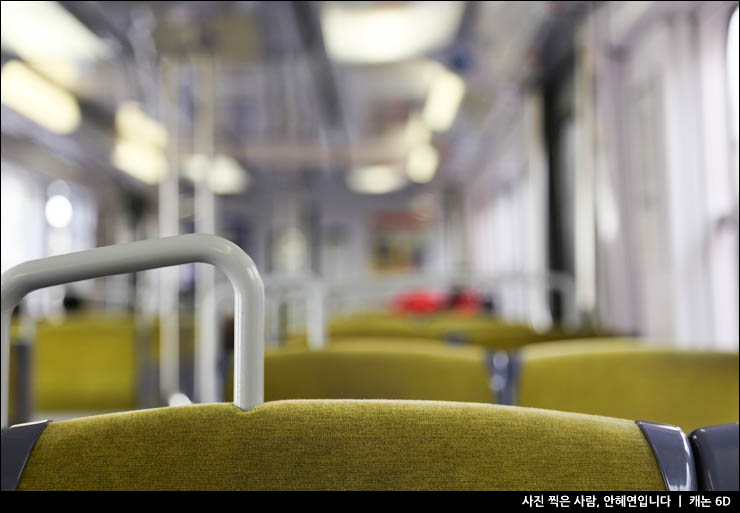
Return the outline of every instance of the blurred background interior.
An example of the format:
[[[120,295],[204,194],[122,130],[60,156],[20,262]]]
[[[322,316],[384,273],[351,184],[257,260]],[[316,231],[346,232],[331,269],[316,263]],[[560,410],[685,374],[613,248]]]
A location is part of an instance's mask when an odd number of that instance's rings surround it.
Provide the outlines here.
[[[506,351],[533,342],[590,337],[630,337],[649,347],[738,352],[738,2],[562,1],[508,2],[197,2],[2,1],[2,271],[28,260],[108,245],[195,232],[220,234],[251,255],[266,281],[266,344],[272,351],[330,346],[341,338],[429,341]],[[52,412],[66,415],[226,399],[229,391],[231,291],[224,276],[203,264],[86,281],[30,293],[14,316],[11,368],[11,417],[22,421]],[[737,417],[736,358],[734,409]]]

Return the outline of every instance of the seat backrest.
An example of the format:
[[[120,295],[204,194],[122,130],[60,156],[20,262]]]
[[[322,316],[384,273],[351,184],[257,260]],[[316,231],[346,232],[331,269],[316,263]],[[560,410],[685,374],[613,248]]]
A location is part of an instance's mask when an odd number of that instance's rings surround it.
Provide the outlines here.
[[[605,337],[610,335],[597,333],[592,330],[567,331],[562,328],[555,328],[544,331],[538,331],[526,324],[501,321],[490,317],[449,314],[410,316],[393,314],[369,313],[333,320],[329,326],[330,341],[361,337],[392,337],[401,341],[405,339],[425,339],[476,345],[495,350],[513,350],[529,344],[548,341],[579,338]]]
[[[481,404],[416,401],[312,401],[271,401],[246,412],[227,404],[187,406],[98,416],[50,423],[36,443],[21,478],[18,489],[89,490],[418,490],[662,490],[665,485],[649,444],[633,421],[533,409]]]
[[[80,411],[127,410],[136,407],[137,380],[136,329],[133,316],[92,315],[70,317],[59,323],[45,321],[38,324],[33,349],[34,397],[35,408],[41,411]]]
[[[367,337],[422,338],[426,337],[425,327],[429,320],[429,316],[401,316],[396,314],[372,313],[357,314],[332,320],[329,326],[329,334],[331,338],[362,336]]]
[[[453,347],[432,343],[401,343],[382,341],[336,343],[320,351],[301,349],[285,349],[265,353],[265,400],[270,401],[289,399],[386,399],[457,401],[492,403],[495,398],[489,386],[489,371],[484,350],[476,347]],[[229,378],[225,387],[226,399],[230,398],[231,383]]]
[[[516,405],[644,420],[680,426],[687,433],[699,427],[736,422],[738,418],[738,353],[686,350],[647,346],[634,340],[606,341],[583,341],[540,344],[524,347],[520,354],[520,369]]]

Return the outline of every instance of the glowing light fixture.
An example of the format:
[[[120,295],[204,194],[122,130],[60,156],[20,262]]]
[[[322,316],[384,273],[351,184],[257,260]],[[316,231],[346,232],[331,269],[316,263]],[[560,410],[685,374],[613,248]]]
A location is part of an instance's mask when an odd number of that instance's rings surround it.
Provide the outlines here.
[[[1,90],[0,97],[3,104],[35,122],[49,131],[60,134],[67,134],[75,131],[81,120],[79,105],[73,95],[51,83],[17,60],[11,60],[2,67],[0,81]]]
[[[73,215],[73,209],[68,197],[61,195],[55,195],[48,198],[45,208],[45,214],[47,221],[52,227],[59,228],[63,228],[67,226],[71,220]]]
[[[157,147],[143,144],[125,139],[118,139],[115,145],[111,160],[114,166],[132,176],[146,183],[153,185],[162,181],[166,174],[168,169],[167,161],[163,152]]]
[[[460,105],[465,93],[465,82],[461,77],[441,66],[438,75],[433,79],[429,94],[423,112],[423,116],[424,120],[431,129],[439,132],[446,131],[453,123]]]
[[[334,59],[347,62],[368,63],[376,63],[396,61],[413,57],[438,49],[450,43],[454,38],[459,27],[465,6],[465,2],[400,2],[379,6],[352,5],[351,3],[328,2],[322,7],[321,20],[327,53]]]
[[[223,155],[219,155],[214,158],[208,173],[207,178],[209,186],[215,194],[237,194],[245,191],[250,183],[250,178],[246,172],[235,159]]]
[[[1,42],[2,48],[16,53],[32,66],[57,83],[65,87],[72,87],[78,82],[78,70],[77,65],[81,62],[89,62],[109,56],[110,52],[106,44],[56,2],[48,1],[3,1],[0,8]]]
[[[142,143],[163,148],[167,145],[167,133],[163,126],[158,122],[152,119],[142,111],[141,106],[135,102],[125,102],[119,106],[116,113],[115,122],[116,130],[120,136],[129,140],[136,140]]]
[[[419,183],[426,183],[432,180],[435,175],[439,160],[437,151],[433,146],[426,144],[414,148],[410,153],[407,162],[407,166],[406,170],[408,178],[414,182]]]
[[[347,178],[347,184],[350,189],[358,193],[365,194],[387,194],[401,189],[405,184],[405,178],[398,170],[390,166],[380,165],[376,165],[357,168],[353,169]]]
[[[183,172],[184,176],[193,182],[198,182],[205,179],[212,191],[216,194],[238,194],[247,190],[251,182],[250,176],[235,159],[224,155],[219,155],[211,159],[201,154],[196,154],[189,157],[186,161]]]
[[[125,102],[118,107],[115,118],[115,126],[119,137],[116,143],[111,159],[114,166],[132,176],[146,183],[153,185],[162,181],[166,175],[168,168],[167,160],[163,151],[167,144],[167,133],[162,125],[148,116],[137,102]]]
[[[61,59],[76,61],[91,61],[109,56],[108,47],[83,24],[55,1],[2,1],[0,5],[0,14],[1,40],[2,47],[10,49],[29,62]]]

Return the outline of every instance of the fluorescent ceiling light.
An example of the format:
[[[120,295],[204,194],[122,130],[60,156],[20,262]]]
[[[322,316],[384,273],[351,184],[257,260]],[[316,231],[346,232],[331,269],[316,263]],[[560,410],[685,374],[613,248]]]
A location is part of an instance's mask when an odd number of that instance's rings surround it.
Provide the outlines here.
[[[465,82],[461,77],[441,66],[438,75],[433,79],[428,98],[423,111],[423,117],[428,126],[434,130],[440,132],[445,131],[450,128],[454,120],[465,92]]]
[[[67,134],[76,130],[80,123],[81,117],[79,106],[73,95],[51,83],[17,60],[11,60],[4,65],[1,71],[1,99],[2,103],[50,131],[59,134]]]
[[[73,88],[77,83],[79,74],[78,65],[83,62],[90,62],[110,56],[110,51],[104,42],[56,2],[40,1],[2,1],[1,6],[2,48],[14,52],[36,69],[55,82],[67,88]]]
[[[152,145],[163,149],[167,143],[167,133],[163,126],[143,112],[139,104],[135,102],[125,102],[118,107],[115,119],[116,130],[121,137],[132,141],[136,140],[144,144]]]
[[[31,67],[55,83],[64,88],[73,90],[78,85],[79,73],[77,65],[73,61],[57,60],[36,60],[28,61]]]
[[[417,183],[426,183],[432,180],[435,174],[439,160],[437,150],[432,146],[428,144],[415,147],[410,153],[407,162],[407,175],[409,179]]]
[[[215,194],[238,194],[245,191],[249,185],[250,179],[246,172],[235,159],[223,155],[219,155],[214,158],[211,166],[208,172],[207,178],[209,186]]]
[[[392,167],[383,165],[376,165],[357,168],[353,169],[347,178],[347,184],[351,190],[358,193],[365,194],[387,194],[401,189],[405,184],[405,180],[402,174]]]
[[[115,125],[119,138],[115,146],[111,159],[114,166],[134,177],[148,184],[154,185],[160,183],[166,175],[168,170],[168,162],[163,150],[167,144],[167,133],[162,125],[148,116],[136,102],[125,102],[118,107],[115,118]]]
[[[183,170],[183,175],[194,183],[205,179],[212,191],[216,194],[238,194],[246,191],[251,182],[250,176],[235,159],[224,155],[219,155],[211,159],[201,154],[194,154],[187,159]]]
[[[0,25],[2,33],[0,40],[3,48],[10,49],[29,62],[54,60],[77,61],[92,61],[106,57],[110,54],[107,46],[78,20],[56,2],[48,1],[1,1],[0,6],[1,18]]]
[[[459,28],[466,2],[407,2],[368,7],[336,2],[328,2],[323,7],[321,13],[321,22],[327,51],[332,58],[340,61],[362,63],[376,63],[396,61],[414,57],[444,47],[452,42]]]
[[[148,184],[154,185],[162,181],[167,174],[168,166],[167,160],[163,152],[157,147],[143,144],[125,139],[118,139],[115,145],[111,160],[114,166],[132,176]]]

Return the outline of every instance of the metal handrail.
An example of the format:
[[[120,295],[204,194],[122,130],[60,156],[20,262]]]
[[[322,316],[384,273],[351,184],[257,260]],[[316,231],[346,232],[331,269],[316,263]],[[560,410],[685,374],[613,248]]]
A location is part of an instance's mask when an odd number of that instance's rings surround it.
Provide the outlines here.
[[[8,392],[10,337],[10,321],[13,310],[26,294],[38,289],[86,279],[197,262],[212,264],[222,270],[230,280],[234,289],[234,335],[235,339],[234,402],[240,409],[249,410],[264,402],[264,286],[256,265],[246,253],[233,243],[215,235],[192,234],[104,247],[30,261],[16,266],[3,273],[0,284],[2,353],[2,429],[8,425]]]

